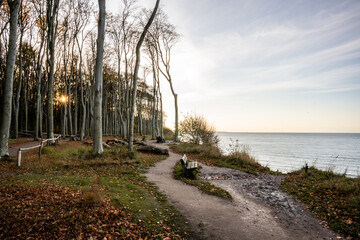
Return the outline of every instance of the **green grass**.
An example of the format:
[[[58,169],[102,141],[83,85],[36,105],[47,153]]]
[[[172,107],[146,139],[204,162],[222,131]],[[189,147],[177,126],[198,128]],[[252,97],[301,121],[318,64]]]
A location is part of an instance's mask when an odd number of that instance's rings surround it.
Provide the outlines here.
[[[222,154],[218,147],[214,146],[206,145],[201,145],[185,143],[176,144],[171,145],[171,149],[177,153],[186,154],[192,159],[196,159],[197,160],[213,166],[232,168],[252,174],[266,173],[279,174],[279,173],[271,171],[268,167],[265,167],[256,162],[256,160],[252,157],[245,151],[235,152],[229,156],[222,155]]]
[[[184,238],[191,238],[191,232],[186,223],[186,219],[182,217],[178,211],[167,201],[166,197],[159,192],[156,186],[147,182],[145,178],[140,175],[155,163],[164,159],[166,157],[156,155],[137,153],[129,153],[124,147],[108,150],[107,148],[102,155],[98,157],[92,157],[92,148],[73,142],[66,145],[62,145],[53,147],[44,147],[41,159],[39,160],[35,152],[23,155],[22,168],[17,168],[14,162],[7,164],[3,162],[0,166],[0,174],[6,172],[14,173],[14,176],[3,177],[0,182],[0,186],[10,186],[13,184],[24,186],[49,185],[56,185],[68,187],[75,190],[79,190],[90,199],[97,198],[93,195],[109,196],[113,205],[120,208],[134,217],[135,221],[141,221],[151,233],[148,237],[161,234],[164,230],[164,228],[169,229]]]
[[[173,172],[174,178],[182,181],[187,184],[195,186],[201,191],[207,194],[216,196],[227,199],[232,199],[232,196],[225,190],[219,187],[217,187],[208,182],[201,181],[195,178],[194,179],[190,179],[185,176],[181,163],[181,161],[178,161],[175,166]]]
[[[8,142],[8,144],[14,144],[18,142],[17,139],[9,139]]]
[[[359,177],[355,179],[336,174],[330,171],[321,171],[311,167],[306,174],[304,168],[286,175],[285,179],[281,185],[282,189],[291,194],[301,201],[308,205],[311,211],[312,211],[320,218],[326,221],[331,228],[345,235],[356,239],[360,239],[360,179]]]

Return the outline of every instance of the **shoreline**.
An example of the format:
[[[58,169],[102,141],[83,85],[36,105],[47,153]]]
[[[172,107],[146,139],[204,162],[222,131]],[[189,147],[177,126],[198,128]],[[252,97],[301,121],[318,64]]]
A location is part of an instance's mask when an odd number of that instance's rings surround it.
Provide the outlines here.
[[[356,178],[360,176],[360,152],[356,146],[360,144],[360,134],[334,134],[330,133],[322,134],[274,133],[224,133],[216,132],[220,140],[218,146],[225,154],[234,149],[234,145],[241,149],[246,146],[248,153],[256,158],[260,165],[267,166],[274,171],[278,171],[284,173],[292,172],[302,168],[307,164],[315,167],[324,171],[331,170],[339,174],[345,174],[352,178]],[[232,149],[228,148],[230,144],[233,145]]]

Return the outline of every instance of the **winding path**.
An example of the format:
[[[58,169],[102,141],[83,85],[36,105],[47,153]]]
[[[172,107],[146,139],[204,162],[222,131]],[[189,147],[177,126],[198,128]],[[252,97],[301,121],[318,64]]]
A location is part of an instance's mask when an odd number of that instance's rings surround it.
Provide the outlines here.
[[[30,140],[29,141],[19,144],[13,145],[9,145],[9,150],[8,148],[9,154],[11,157],[13,156],[16,156],[18,152],[19,148],[26,148],[35,146],[40,144],[40,141],[36,141]]]
[[[172,177],[172,171],[175,164],[182,156],[174,153],[169,149],[170,156],[165,160],[158,163],[145,174],[149,181],[154,183],[158,186],[160,191],[164,193],[172,204],[188,219],[191,226],[208,239],[322,239],[335,239],[337,235],[325,227],[320,225],[320,221],[314,218],[305,210],[292,202],[285,205],[294,207],[286,208],[279,208],[272,206],[261,200],[261,198],[255,198],[243,192],[244,187],[242,179],[254,179],[255,183],[260,181],[244,173],[230,169],[203,166],[201,178],[210,180],[213,184],[220,186],[230,192],[234,199],[231,201],[208,195],[201,192],[194,186],[187,185],[180,181],[176,180]],[[236,179],[214,180],[214,175],[225,176],[241,176]],[[167,145],[156,144],[157,147],[168,148]],[[288,201],[280,196],[281,202]],[[290,208],[291,214],[285,214]]]

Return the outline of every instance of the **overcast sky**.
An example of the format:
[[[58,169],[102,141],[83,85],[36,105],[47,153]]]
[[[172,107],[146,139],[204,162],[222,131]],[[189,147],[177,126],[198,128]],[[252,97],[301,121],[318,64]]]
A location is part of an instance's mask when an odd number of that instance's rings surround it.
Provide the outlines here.
[[[305,0],[270,0],[161,0],[161,6],[168,15],[171,22],[182,36],[181,40],[174,48],[172,54],[172,75],[175,89],[179,96],[179,107],[181,117],[188,113],[201,113],[220,131],[257,132],[360,132],[360,1],[356,0]],[[174,112],[173,99],[167,82],[162,81],[165,111],[168,117],[165,125],[174,128]],[[140,0],[138,5],[152,9],[156,0]],[[115,0],[108,1],[108,10],[115,11],[119,8]]]

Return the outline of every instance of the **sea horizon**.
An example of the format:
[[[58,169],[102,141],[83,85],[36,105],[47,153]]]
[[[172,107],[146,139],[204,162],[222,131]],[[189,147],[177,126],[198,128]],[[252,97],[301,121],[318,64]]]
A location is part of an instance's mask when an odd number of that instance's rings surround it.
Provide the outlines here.
[[[216,133],[256,133],[267,134],[265,133],[274,134],[288,134],[286,133],[293,134],[360,134],[360,132],[264,132],[258,131],[260,132],[250,131],[216,131]]]
[[[238,145],[238,150],[241,150],[243,146],[246,146],[250,154],[263,166],[268,166],[271,170],[286,173],[301,169],[306,163],[310,166],[314,166],[322,170],[332,170],[336,173],[345,174],[350,177],[358,177],[360,174],[360,133],[296,133],[282,132],[274,133],[266,132],[262,133],[258,132],[216,132],[220,140],[219,146],[223,153],[228,154],[235,145]]]

